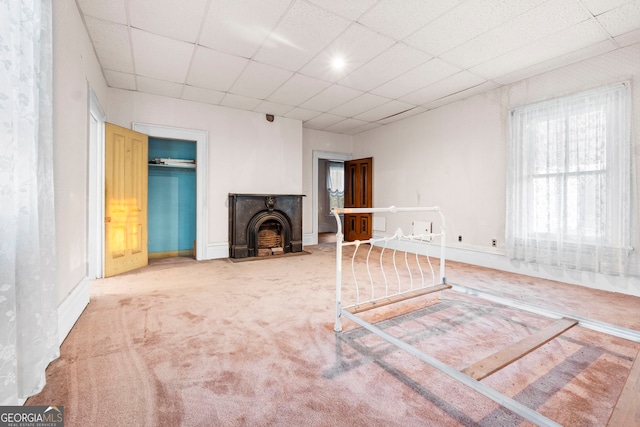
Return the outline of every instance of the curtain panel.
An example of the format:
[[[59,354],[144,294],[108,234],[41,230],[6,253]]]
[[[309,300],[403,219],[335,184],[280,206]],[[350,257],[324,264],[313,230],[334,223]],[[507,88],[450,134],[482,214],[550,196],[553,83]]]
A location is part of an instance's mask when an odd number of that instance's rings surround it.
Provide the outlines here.
[[[53,169],[52,92],[52,9],[50,0],[0,0],[0,207],[0,326],[0,405],[21,405],[27,397],[40,391],[45,383],[45,370],[48,364],[59,355],[57,311],[57,298]]]
[[[634,194],[633,154],[630,136],[630,91],[626,83],[534,104],[515,109],[511,112],[507,180],[507,214],[506,241],[507,255],[513,259],[573,269],[617,275],[628,275],[634,245],[637,240],[637,222],[633,216]]]

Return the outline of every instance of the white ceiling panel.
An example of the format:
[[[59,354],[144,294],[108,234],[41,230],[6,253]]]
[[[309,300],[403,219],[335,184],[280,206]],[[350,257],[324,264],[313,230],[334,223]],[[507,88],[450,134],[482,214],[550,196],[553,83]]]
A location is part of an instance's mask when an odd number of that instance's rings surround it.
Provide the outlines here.
[[[279,104],[268,101],[262,101],[254,110],[254,111],[277,116],[285,116],[285,114],[292,110],[292,106],[288,105]]]
[[[369,122],[349,118],[327,127],[323,131],[338,133],[344,133],[351,130],[358,128],[368,124]]]
[[[608,11],[616,8],[624,4],[629,2],[631,0],[582,0],[582,1],[592,14],[596,16]]]
[[[546,61],[609,39],[609,37],[595,20],[591,19],[530,44],[470,69],[474,73],[488,79],[492,79]]]
[[[463,71],[452,76],[446,78],[428,86],[420,90],[407,95],[400,98],[399,100],[416,105],[420,105],[436,99],[444,97],[451,94],[459,92],[484,83],[487,80],[468,71]]]
[[[525,45],[590,18],[590,16],[578,0],[551,0],[471,40],[445,53],[441,57],[463,68],[470,68]]]
[[[108,86],[303,120],[303,126],[347,134],[362,132],[504,85],[640,42],[640,0],[189,0],[76,0]],[[331,67],[337,56],[345,61],[342,69]]]
[[[397,43],[390,48],[340,81],[342,85],[365,91],[369,91],[386,82],[393,79],[431,59],[430,56],[403,43]]]
[[[249,1],[227,0],[216,0],[211,3],[201,32],[200,43],[205,46],[246,58],[251,58],[267,38],[281,17],[290,5],[291,0]]]
[[[315,111],[308,110],[298,107],[297,107],[283,115],[289,118],[305,121],[309,120],[322,114],[322,113]]]
[[[464,43],[485,32],[539,5],[548,0],[501,0],[497,1],[471,0],[462,3],[439,17],[425,27],[405,39],[406,43],[433,55],[438,55]]]
[[[302,108],[323,112],[327,112],[353,99],[362,94],[362,92],[349,88],[335,84],[334,84],[308,100],[301,105]]]
[[[373,31],[360,24],[353,24],[312,60],[301,69],[301,73],[313,77],[333,82],[337,81],[375,57],[394,44],[394,40]],[[332,66],[332,61],[337,58],[344,60],[344,66],[338,69]]]
[[[174,98],[178,98],[181,96],[183,85],[178,83],[158,80],[141,76],[137,76],[137,84],[138,90],[148,93],[170,97]]]
[[[240,74],[247,66],[250,60],[199,46],[196,49],[190,71],[187,79],[187,83],[194,86],[221,91],[227,91],[234,83]]]
[[[157,34],[176,39],[193,43],[197,40],[200,25],[194,25],[202,20],[205,12],[208,0],[191,0],[187,1],[179,0],[128,0],[128,8],[131,26]],[[149,12],[154,10],[154,14]]]
[[[246,97],[238,95],[227,93],[223,98],[219,105],[221,105],[233,108],[252,111],[259,105],[261,101],[254,98]]]
[[[390,99],[369,93],[364,93],[364,94],[330,111],[330,113],[347,117],[352,117],[357,115],[360,113],[384,104],[390,101]]]
[[[350,0],[346,1],[326,0],[308,0],[311,2],[338,15],[351,20],[357,20],[360,16],[374,5],[378,0]]]
[[[188,100],[215,105],[220,103],[225,94],[226,93],[221,92],[188,85],[185,85],[182,95],[182,98]]]
[[[84,0],[77,0],[79,6],[85,15],[95,17],[104,20],[126,25],[128,22],[125,4],[125,0],[112,0],[106,1]]]
[[[282,19],[254,57],[258,61],[290,70],[295,72],[308,62],[326,46],[349,26],[349,21],[314,5],[301,1],[296,1]]]
[[[359,19],[359,22],[395,39],[401,40],[422,27],[459,3],[462,0],[380,0],[376,6]]]
[[[230,90],[231,92],[245,96],[249,96],[260,99],[264,99],[273,92],[290,78],[292,77],[294,73],[283,69],[274,67],[254,61],[250,61],[248,66],[244,70]]]
[[[294,106],[299,105],[328,87],[330,83],[298,74],[296,74],[268,97],[268,100],[274,102]]]
[[[372,93],[390,98],[398,98],[410,92],[413,92],[449,76],[457,73],[463,70],[437,58],[433,58],[424,64],[419,66],[371,91]]]
[[[135,29],[131,29],[131,36],[136,72],[136,74],[161,80],[184,83],[193,54],[195,45],[172,39]]]
[[[86,16],[85,21],[97,55],[103,69],[107,69],[129,73],[134,73],[133,58],[129,34],[129,30],[126,26]]]
[[[108,70],[104,70],[104,75],[107,82],[108,86],[128,90],[136,90],[136,84],[135,75],[127,73],[123,73],[118,71]]]
[[[597,17],[598,21],[602,24],[606,31],[613,36],[617,36],[631,31],[640,27],[640,1],[636,0],[604,13]]]
[[[322,114],[312,119],[305,122],[305,127],[318,130],[322,130],[346,119],[343,117],[325,113]]]
[[[355,119],[367,121],[372,122],[376,122],[389,117],[406,111],[415,107],[416,106],[395,100],[393,100],[386,103],[360,114],[354,117]]]

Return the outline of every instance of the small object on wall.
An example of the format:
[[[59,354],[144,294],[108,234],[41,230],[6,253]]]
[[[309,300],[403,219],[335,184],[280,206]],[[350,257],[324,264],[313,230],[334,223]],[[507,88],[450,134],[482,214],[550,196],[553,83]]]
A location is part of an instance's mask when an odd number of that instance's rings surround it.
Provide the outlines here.
[[[274,115],[270,114],[266,114],[266,120],[269,122],[273,122],[274,120]]]

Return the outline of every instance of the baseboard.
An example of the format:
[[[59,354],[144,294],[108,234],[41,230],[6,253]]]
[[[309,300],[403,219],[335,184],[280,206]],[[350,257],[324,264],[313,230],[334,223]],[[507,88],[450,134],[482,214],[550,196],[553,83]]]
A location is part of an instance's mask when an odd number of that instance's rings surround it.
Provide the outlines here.
[[[206,253],[205,258],[207,260],[214,259],[229,258],[229,246],[228,242],[218,243],[208,244],[206,248]]]
[[[61,345],[84,310],[89,303],[90,299],[90,281],[86,276],[78,283],[72,291],[59,305],[57,310],[58,314],[58,324],[59,344]]]
[[[306,233],[308,234],[303,234],[303,246],[315,245],[318,244],[317,238],[317,234],[315,233]]]

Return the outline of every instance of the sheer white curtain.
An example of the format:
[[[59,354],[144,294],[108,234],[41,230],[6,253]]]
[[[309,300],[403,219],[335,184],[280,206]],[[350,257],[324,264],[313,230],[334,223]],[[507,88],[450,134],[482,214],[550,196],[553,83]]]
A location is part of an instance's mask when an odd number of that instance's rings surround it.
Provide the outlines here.
[[[336,162],[327,162],[327,188],[329,195],[329,199],[330,209],[344,207],[344,164]]]
[[[59,355],[57,323],[57,300],[53,176],[52,99],[52,19],[50,0],[0,0],[0,405],[14,405],[22,403],[25,398],[38,392],[45,385],[45,367]]]
[[[630,96],[627,84],[619,84],[583,93],[521,107],[512,111],[510,122],[506,242],[508,256],[514,259],[574,269],[620,275],[627,274],[633,245],[637,237],[636,222],[632,217],[633,171],[633,160],[630,136]]]

